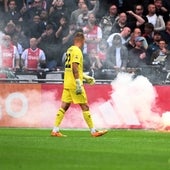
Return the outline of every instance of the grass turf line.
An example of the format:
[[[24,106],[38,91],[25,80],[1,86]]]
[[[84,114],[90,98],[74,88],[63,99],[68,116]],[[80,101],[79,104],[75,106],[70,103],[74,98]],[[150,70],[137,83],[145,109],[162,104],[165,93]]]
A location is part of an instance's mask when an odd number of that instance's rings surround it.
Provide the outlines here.
[[[0,128],[0,169],[3,170],[42,170],[88,170],[155,170],[166,170],[170,169],[170,133],[164,133],[142,130],[111,130],[104,136],[96,138],[91,137],[88,131],[66,130],[62,132],[69,137],[63,138],[50,137],[50,130],[32,129]]]

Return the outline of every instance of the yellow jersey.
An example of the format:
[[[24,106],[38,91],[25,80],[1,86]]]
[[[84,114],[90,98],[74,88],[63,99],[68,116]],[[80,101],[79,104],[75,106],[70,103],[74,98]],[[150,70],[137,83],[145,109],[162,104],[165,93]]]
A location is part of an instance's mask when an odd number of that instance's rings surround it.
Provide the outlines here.
[[[77,63],[79,64],[78,68],[79,78],[83,84],[83,55],[81,49],[79,47],[72,45],[74,46],[72,46],[67,50],[66,55],[65,62],[64,79],[64,88],[67,89],[74,89],[76,88],[76,84],[75,79],[73,73],[72,63],[76,62]]]

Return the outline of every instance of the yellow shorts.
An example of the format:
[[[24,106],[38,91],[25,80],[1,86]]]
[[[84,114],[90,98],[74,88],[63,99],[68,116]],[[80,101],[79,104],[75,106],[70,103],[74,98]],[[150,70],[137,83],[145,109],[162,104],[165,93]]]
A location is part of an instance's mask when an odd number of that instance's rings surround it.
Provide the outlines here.
[[[75,91],[76,90],[70,89],[63,89],[62,96],[62,101],[68,103],[74,102],[72,103],[77,104],[83,104],[87,103],[87,98],[86,93],[84,87],[82,87],[82,94],[77,95]]]

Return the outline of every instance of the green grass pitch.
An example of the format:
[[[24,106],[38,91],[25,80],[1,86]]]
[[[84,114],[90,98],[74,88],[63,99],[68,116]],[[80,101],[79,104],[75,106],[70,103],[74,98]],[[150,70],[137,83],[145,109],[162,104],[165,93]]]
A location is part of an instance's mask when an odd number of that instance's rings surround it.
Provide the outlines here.
[[[0,128],[0,169],[3,170],[170,170],[170,133],[163,133],[146,130],[138,130],[116,129],[110,130],[106,135],[96,138],[90,137],[89,131],[81,130],[69,130],[61,131],[68,136],[63,138],[50,137],[50,129],[28,129],[6,128]]]

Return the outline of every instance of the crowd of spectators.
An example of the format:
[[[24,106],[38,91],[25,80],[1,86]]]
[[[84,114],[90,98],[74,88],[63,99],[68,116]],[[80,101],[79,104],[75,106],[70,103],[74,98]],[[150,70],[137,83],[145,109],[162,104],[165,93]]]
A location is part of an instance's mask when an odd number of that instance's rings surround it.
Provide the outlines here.
[[[125,71],[129,68],[151,67],[155,65],[166,65],[165,69],[169,70],[170,66],[170,0],[108,0],[104,1],[100,0],[0,0],[0,68],[9,67],[13,69],[27,70],[32,69],[47,68],[50,70],[63,69],[65,52],[72,43],[72,39],[76,31],[83,31],[85,36],[85,44],[82,50],[84,54],[84,70],[96,78],[100,78],[104,70]]]

